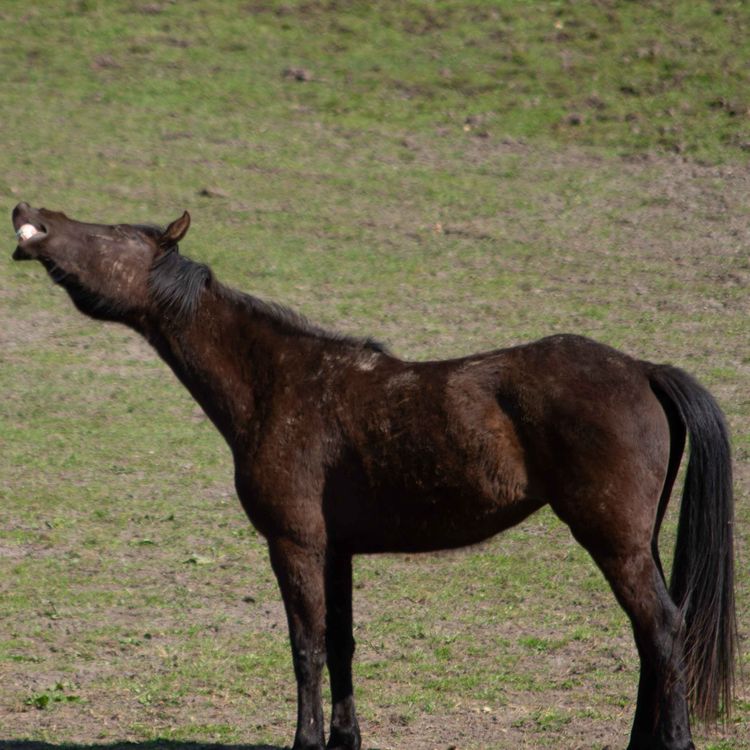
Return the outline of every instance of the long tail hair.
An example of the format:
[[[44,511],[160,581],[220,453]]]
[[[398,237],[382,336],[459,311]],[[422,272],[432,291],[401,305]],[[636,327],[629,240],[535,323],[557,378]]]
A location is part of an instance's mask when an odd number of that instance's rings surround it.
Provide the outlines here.
[[[690,440],[689,459],[685,479],[669,593],[682,613],[685,623],[685,673],[690,709],[698,720],[713,722],[722,714],[729,715],[734,691],[734,672],[738,651],[738,638],[734,596],[733,495],[731,455],[728,431],[722,411],[710,393],[688,374],[675,367],[660,365],[651,369],[650,378],[653,389],[664,405],[670,421],[678,417],[681,423],[671,428],[688,433]]]

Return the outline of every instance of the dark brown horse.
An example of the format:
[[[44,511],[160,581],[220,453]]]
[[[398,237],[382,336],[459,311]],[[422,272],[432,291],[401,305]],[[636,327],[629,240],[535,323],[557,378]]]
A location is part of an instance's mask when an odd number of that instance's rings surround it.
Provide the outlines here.
[[[320,676],[327,662],[333,705],[327,748],[357,750],[361,746],[352,690],[352,555],[363,553],[437,550],[476,543],[517,523],[548,503],[593,557],[631,621],[642,665],[630,750],[686,750],[693,747],[688,714],[709,720],[731,707],[737,636],[733,595],[732,488],[729,440],[721,411],[709,393],[682,370],[635,359],[585,338],[563,334],[522,346],[445,361],[415,363],[400,360],[372,340],[349,338],[318,329],[287,309],[229,289],[216,281],[209,268],[179,255],[177,245],[190,227],[187,212],[163,230],[148,225],[90,225],[22,203],[12,213],[19,240],[14,259],[38,259],[81,311],[97,319],[124,322],[146,337],[208,414],[233,450],[237,493],[250,520],[265,537],[286,608],[298,691],[298,717],[294,750],[320,750],[325,746]],[[671,583],[667,588],[657,549],[658,534],[689,433],[690,449]]]

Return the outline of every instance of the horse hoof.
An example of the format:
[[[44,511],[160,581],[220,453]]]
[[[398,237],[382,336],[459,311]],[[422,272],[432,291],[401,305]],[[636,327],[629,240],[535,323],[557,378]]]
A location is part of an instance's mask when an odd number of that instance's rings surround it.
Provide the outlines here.
[[[361,750],[361,741],[359,732],[348,732],[336,731],[329,739],[326,750]]]
[[[291,750],[327,750],[322,743],[309,743],[295,742]]]
[[[666,742],[657,738],[646,736],[642,737],[632,738],[628,746],[627,750],[695,750],[695,746],[691,739],[676,742]]]

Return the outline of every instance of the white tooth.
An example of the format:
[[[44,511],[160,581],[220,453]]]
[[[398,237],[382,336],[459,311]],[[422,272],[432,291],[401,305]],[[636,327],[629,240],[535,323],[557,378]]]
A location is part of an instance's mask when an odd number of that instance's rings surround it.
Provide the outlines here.
[[[38,231],[32,224],[28,224],[28,223],[23,225],[18,229],[16,233],[18,237],[22,240],[26,240],[34,236]]]

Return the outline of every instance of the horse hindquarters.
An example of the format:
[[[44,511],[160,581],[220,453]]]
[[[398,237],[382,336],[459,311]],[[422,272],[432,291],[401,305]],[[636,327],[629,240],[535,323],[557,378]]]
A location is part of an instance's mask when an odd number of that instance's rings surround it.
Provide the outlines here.
[[[609,414],[609,423],[590,428],[601,439],[587,442],[580,438],[582,431],[573,432],[565,445],[566,460],[558,472],[558,495],[550,501],[552,508],[569,526],[575,538],[585,547],[604,574],[620,604],[630,619],[641,665],[637,704],[629,750],[690,750],[694,747],[691,738],[683,670],[684,631],[681,614],[668,593],[658,560],[654,535],[663,504],[660,500],[665,483],[669,484],[670,435],[667,417],[645,381],[635,402]]]

